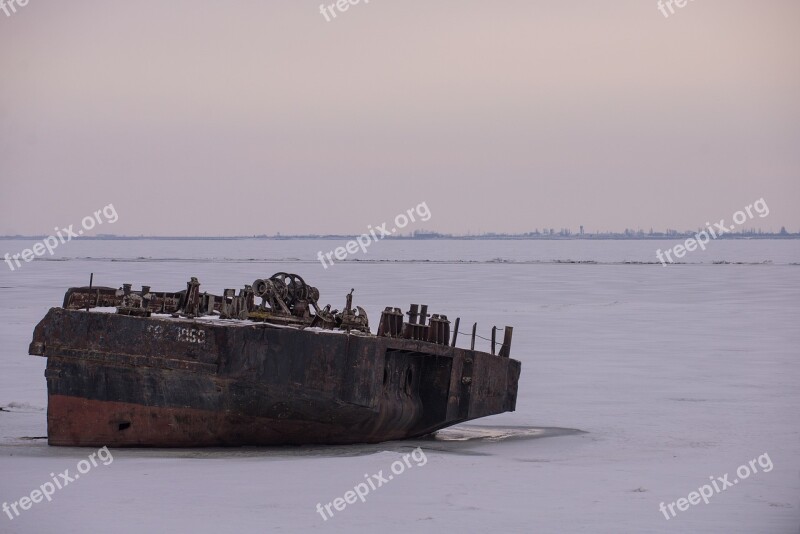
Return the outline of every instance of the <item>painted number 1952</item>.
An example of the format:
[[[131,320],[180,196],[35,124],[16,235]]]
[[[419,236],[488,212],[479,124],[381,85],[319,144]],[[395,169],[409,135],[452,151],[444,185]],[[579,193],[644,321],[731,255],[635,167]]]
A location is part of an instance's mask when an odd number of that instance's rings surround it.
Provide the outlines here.
[[[178,342],[184,342],[201,344],[205,344],[206,334],[204,330],[192,328],[179,328],[178,333]]]

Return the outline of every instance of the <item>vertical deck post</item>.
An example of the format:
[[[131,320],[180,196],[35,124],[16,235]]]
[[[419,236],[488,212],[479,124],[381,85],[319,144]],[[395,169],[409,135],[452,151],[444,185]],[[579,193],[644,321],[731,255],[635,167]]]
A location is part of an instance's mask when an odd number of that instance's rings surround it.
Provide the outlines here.
[[[409,324],[416,324],[417,322],[418,310],[418,305],[416,304],[411,304],[410,309],[408,313],[409,319]]]
[[[90,291],[93,287],[93,273],[90,273],[90,278],[89,289]],[[88,299],[87,297],[86,311],[89,311],[90,307],[89,302],[88,304]],[[95,306],[97,306],[99,298],[99,290],[98,293],[98,298],[96,299]]]
[[[454,329],[451,346],[455,348],[458,334],[459,325],[460,323],[460,319],[461,318],[457,317],[454,324]]]
[[[504,332],[503,344],[498,354],[503,357],[510,357],[510,350],[512,338],[513,331],[513,327],[506,326]]]
[[[474,350],[475,346],[476,333],[477,325],[477,321],[473,326],[472,330],[471,345],[471,350]]]
[[[421,305],[418,318],[418,324],[422,325],[426,325],[426,320],[428,316],[427,314],[428,306],[426,305]]]

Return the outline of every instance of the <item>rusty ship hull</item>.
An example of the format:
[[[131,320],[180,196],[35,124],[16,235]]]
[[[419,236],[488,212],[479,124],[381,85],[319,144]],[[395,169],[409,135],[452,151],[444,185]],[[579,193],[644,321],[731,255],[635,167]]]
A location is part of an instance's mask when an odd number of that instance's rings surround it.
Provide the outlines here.
[[[422,436],[454,424],[515,409],[520,362],[503,355],[456,347],[454,343],[440,342],[389,335],[383,323],[378,335],[356,330],[343,331],[209,317],[133,314],[126,307],[117,313],[93,312],[84,300],[71,301],[69,292],[63,308],[52,308],[35,329],[29,353],[47,358],[46,377],[48,392],[48,443],[55,446],[176,447],[371,443]],[[98,289],[94,305],[115,304],[103,301]],[[187,298],[185,294],[176,296],[185,310]]]

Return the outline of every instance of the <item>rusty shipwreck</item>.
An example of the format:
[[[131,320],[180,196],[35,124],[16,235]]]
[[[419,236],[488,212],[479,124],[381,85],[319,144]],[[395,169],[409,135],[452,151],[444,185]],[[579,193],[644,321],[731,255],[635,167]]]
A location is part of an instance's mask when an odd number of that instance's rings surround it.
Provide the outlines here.
[[[510,358],[512,328],[505,327],[502,342],[495,340],[497,328],[492,328],[490,353],[474,350],[476,329],[465,335],[470,348],[457,348],[459,318],[452,325],[445,315],[428,315],[427,306],[411,305],[407,313],[391,306],[382,312],[376,335],[371,333],[365,311],[352,306],[352,290],[342,312],[318,305],[319,291],[295,274],[279,273],[236,291],[228,288],[219,296],[200,291],[200,284],[194,277],[181,292],[155,292],[146,286],[135,292],[129,283],[118,289],[90,286],[68,289],[62,307],[52,308],[35,328],[29,353],[46,357],[48,444],[57,446],[182,447],[296,444],[334,444],[369,443],[422,436],[450,425],[515,409],[521,362]]]

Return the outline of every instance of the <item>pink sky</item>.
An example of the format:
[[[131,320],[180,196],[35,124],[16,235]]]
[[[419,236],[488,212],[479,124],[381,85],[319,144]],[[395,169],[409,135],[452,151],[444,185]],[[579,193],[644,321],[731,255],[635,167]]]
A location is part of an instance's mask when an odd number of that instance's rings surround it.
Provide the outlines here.
[[[424,228],[445,232],[523,232],[543,227],[597,230],[692,228],[723,218],[763,197],[771,212],[753,226],[800,231],[800,14],[800,1],[696,0],[665,19],[652,0],[465,1],[370,0],[326,23],[316,2],[305,0],[171,1],[32,0],[10,17],[0,14],[0,234],[47,234],[112,202],[120,215],[114,234],[244,235],[282,233],[359,233],[425,200],[434,215]]]

